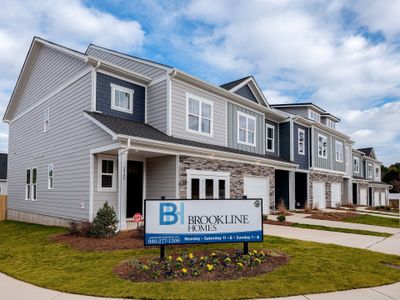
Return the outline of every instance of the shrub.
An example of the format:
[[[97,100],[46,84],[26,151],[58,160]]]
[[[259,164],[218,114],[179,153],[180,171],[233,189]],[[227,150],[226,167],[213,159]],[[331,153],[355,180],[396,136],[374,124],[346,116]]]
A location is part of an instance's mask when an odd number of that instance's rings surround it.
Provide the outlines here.
[[[285,215],[278,215],[277,219],[279,222],[283,222],[287,220],[286,219]]]
[[[69,230],[68,234],[74,236],[82,236],[86,237],[90,235],[90,230],[91,232],[92,225],[90,222],[86,221],[74,221],[69,224]]]
[[[263,214],[262,218],[264,221],[268,220],[268,215],[267,214]]]
[[[116,231],[118,222],[114,208],[108,205],[107,201],[99,210],[96,215],[92,223],[92,227],[90,232],[91,236],[98,237],[96,238],[110,237],[114,235]]]

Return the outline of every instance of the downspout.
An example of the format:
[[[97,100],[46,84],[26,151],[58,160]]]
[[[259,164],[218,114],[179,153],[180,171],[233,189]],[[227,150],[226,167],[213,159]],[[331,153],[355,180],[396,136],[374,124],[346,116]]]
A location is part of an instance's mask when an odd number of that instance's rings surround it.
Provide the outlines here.
[[[122,212],[121,205],[122,204],[121,200],[121,196],[123,192],[127,193],[121,189],[123,188],[122,179],[120,175],[118,178],[118,206],[119,214],[118,212],[119,219],[117,228],[117,232],[119,232],[121,229]],[[127,144],[124,149],[119,150],[118,155],[118,164],[119,168],[123,167],[122,166],[122,162],[120,162],[120,155],[125,153],[129,151],[131,146],[131,139],[129,138],[127,138]],[[122,175],[124,171],[122,169]],[[120,169],[118,170],[121,171]]]

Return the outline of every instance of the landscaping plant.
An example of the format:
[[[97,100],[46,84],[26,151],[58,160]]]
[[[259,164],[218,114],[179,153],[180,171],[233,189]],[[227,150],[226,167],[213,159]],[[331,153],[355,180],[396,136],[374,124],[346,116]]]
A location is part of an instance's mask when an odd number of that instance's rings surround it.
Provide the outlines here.
[[[278,215],[277,219],[279,222],[283,222],[287,220],[286,219],[285,215]]]
[[[81,236],[85,237],[89,236],[92,228],[92,224],[88,221],[74,221],[70,223],[68,234],[72,236]]]
[[[91,236],[99,238],[110,237],[114,235],[116,231],[118,222],[117,218],[116,213],[113,207],[109,206],[107,202],[99,209],[92,223],[92,227],[90,231]]]

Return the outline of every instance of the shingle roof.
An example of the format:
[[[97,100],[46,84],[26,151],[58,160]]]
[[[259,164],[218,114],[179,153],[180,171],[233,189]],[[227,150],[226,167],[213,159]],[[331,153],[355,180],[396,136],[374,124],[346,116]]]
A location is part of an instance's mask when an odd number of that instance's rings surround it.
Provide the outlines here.
[[[0,179],[7,179],[7,168],[8,158],[8,154],[4,153],[0,153]]]
[[[368,148],[364,148],[356,149],[362,152],[367,156],[369,157],[371,154],[373,150],[373,147],[366,147]]]
[[[289,163],[289,161],[273,154],[266,154],[264,155],[235,149],[211,144],[202,143],[184,139],[169,136],[149,125],[143,123],[97,113],[85,111],[88,115],[92,117],[115,133],[118,134],[149,139],[165,142],[202,148],[239,154],[269,159]]]
[[[238,85],[244,81],[250,78],[252,76],[248,76],[241,78],[234,81],[230,82],[220,85],[220,87],[226,89],[226,90],[230,90],[234,87]]]

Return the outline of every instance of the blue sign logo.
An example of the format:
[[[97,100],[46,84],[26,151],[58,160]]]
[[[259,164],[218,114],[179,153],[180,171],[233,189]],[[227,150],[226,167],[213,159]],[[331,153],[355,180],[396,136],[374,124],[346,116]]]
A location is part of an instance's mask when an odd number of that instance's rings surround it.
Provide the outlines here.
[[[172,225],[177,223],[179,218],[180,220],[180,224],[184,224],[184,204],[182,201],[180,204],[180,211],[177,210],[177,205],[173,203],[167,203],[169,202],[165,203],[160,203],[160,225]]]

